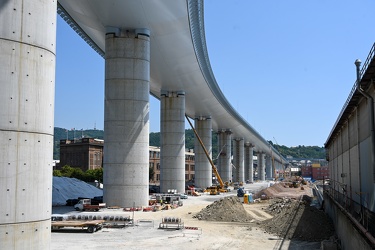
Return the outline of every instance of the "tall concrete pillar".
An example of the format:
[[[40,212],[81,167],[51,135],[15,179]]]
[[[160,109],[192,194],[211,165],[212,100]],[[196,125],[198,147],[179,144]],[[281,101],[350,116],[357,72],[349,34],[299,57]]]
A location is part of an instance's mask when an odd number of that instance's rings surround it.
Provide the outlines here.
[[[218,149],[220,153],[219,152],[218,161],[218,169],[220,176],[224,182],[228,181],[232,181],[232,176],[231,155],[231,135],[232,133],[230,129],[226,129],[226,130],[222,129],[217,132],[218,136]]]
[[[116,206],[127,207],[148,205],[149,157],[149,103],[150,59],[150,39],[146,32],[138,33],[138,30],[119,30],[106,34],[105,73],[105,103],[104,126],[104,201],[110,206]]]
[[[0,143],[0,195],[1,199],[0,208],[0,249],[50,249],[51,230],[52,184],[52,175],[54,116],[55,66],[56,24],[56,1],[40,0],[15,0],[11,1],[0,1],[0,60]]]
[[[258,152],[258,178],[260,181],[264,181],[265,179],[265,154],[261,152]]]
[[[274,177],[277,178],[279,178],[279,173],[281,172],[282,168],[282,164],[280,162],[276,161],[275,162],[275,170],[276,172]]]
[[[253,146],[251,143],[247,142],[246,144],[245,142],[245,158],[244,162],[245,166],[245,180],[247,180],[252,183],[254,181],[253,176]]]
[[[273,178],[272,162],[272,160],[271,156],[267,155],[266,156],[265,160],[266,170],[266,177],[269,178]]]
[[[161,157],[160,162],[161,166],[160,171],[160,188],[161,192],[166,192],[171,189],[177,190],[177,192],[185,193],[185,94],[183,91],[171,92],[162,91],[161,96],[161,116],[160,120],[161,124],[160,128],[161,136],[160,144],[161,152]]]
[[[195,139],[195,185],[198,187],[204,188],[212,186],[212,167],[204,151],[196,137]],[[199,117],[195,119],[195,128],[212,160],[212,122],[211,117]]]
[[[245,182],[244,163],[244,139],[242,138],[236,138],[235,140],[234,138],[233,153],[233,166],[234,164],[233,173],[233,181],[236,182]]]

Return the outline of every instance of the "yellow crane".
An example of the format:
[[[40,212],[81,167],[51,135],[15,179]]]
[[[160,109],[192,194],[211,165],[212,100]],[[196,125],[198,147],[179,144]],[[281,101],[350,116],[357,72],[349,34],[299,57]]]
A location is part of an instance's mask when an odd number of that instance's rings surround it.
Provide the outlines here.
[[[212,170],[219,183],[220,187],[209,187],[208,189],[210,190],[210,194],[217,194],[221,192],[227,192],[227,190],[225,187],[224,183],[221,178],[209,154],[202,141],[200,137],[193,126],[188,116],[185,113],[185,116],[191,127],[193,131],[204,151],[206,156],[210,163],[212,168]]]

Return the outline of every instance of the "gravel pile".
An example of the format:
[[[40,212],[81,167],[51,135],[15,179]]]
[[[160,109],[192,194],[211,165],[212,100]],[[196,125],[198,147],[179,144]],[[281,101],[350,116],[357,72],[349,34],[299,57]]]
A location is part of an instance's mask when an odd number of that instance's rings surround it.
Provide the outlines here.
[[[292,207],[293,203],[292,199],[288,198],[275,198],[277,199],[273,199],[269,202],[271,202],[268,207],[266,211],[267,212],[272,215],[275,215],[280,213],[285,209],[289,209]]]
[[[276,198],[272,201],[266,211],[270,213],[274,216],[273,218],[259,223],[259,226],[263,228],[266,232],[290,239],[296,239],[302,241],[308,241],[315,242],[329,239],[335,232],[332,222],[328,216],[322,211],[313,206],[310,206],[310,202],[309,197],[307,197],[301,201],[293,199],[283,198],[284,199]]]
[[[197,218],[199,220],[215,221],[232,222],[251,222],[252,218],[246,211],[243,206],[238,197],[232,196],[230,197],[226,197],[217,201],[216,201],[200,211],[200,212],[193,216],[193,218]]]

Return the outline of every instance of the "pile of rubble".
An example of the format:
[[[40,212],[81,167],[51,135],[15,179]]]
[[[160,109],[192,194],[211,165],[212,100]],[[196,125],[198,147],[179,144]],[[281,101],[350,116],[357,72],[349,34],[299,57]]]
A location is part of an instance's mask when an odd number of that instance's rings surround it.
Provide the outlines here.
[[[295,199],[292,200],[291,198],[276,198],[271,200],[270,199],[270,203],[268,207],[266,212],[267,212],[272,215],[275,215],[281,213],[284,209],[288,209],[288,210],[292,207],[293,203],[294,200],[295,202]]]
[[[266,232],[290,239],[296,239],[302,241],[321,241],[329,238],[334,235],[335,231],[332,223],[328,216],[322,211],[313,206],[310,206],[311,197],[304,196],[302,200],[299,200],[287,198],[276,198],[270,201],[270,203],[266,211],[274,216],[273,218],[259,223],[259,226],[263,228]]]
[[[250,222],[253,218],[247,213],[238,197],[232,196],[230,197],[226,197],[217,201],[216,201],[200,211],[200,212],[192,217],[201,220],[213,221],[234,222]]]

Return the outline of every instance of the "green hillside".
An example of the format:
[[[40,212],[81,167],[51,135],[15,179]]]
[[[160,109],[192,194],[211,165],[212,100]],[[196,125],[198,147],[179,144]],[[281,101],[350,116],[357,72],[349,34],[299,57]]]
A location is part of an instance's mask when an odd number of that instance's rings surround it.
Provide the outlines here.
[[[67,140],[80,139],[83,137],[102,139],[104,138],[104,131],[102,130],[96,130],[92,129],[88,130],[78,130],[72,131],[74,130],[68,130],[64,128],[60,128],[56,127],[54,129],[54,145],[53,158],[56,160],[60,159],[60,149],[59,144],[60,146],[60,140],[69,139]]]
[[[102,130],[69,130],[62,128],[54,127],[54,159],[58,160],[60,157],[59,146],[60,140],[67,139],[71,140],[76,139],[80,139],[83,137],[87,137],[100,139],[104,139],[104,131]],[[289,147],[282,145],[274,145],[271,140],[269,143],[275,147],[284,157],[291,156],[294,158],[315,159],[325,159],[325,150],[323,147],[313,146],[307,146]],[[188,149],[194,149],[194,133],[192,129],[186,129],[185,132],[185,147]],[[150,146],[155,146],[160,147],[160,132],[152,132],[149,136],[149,140]],[[217,136],[214,131],[212,134],[212,158],[215,159],[218,153],[217,144]]]

